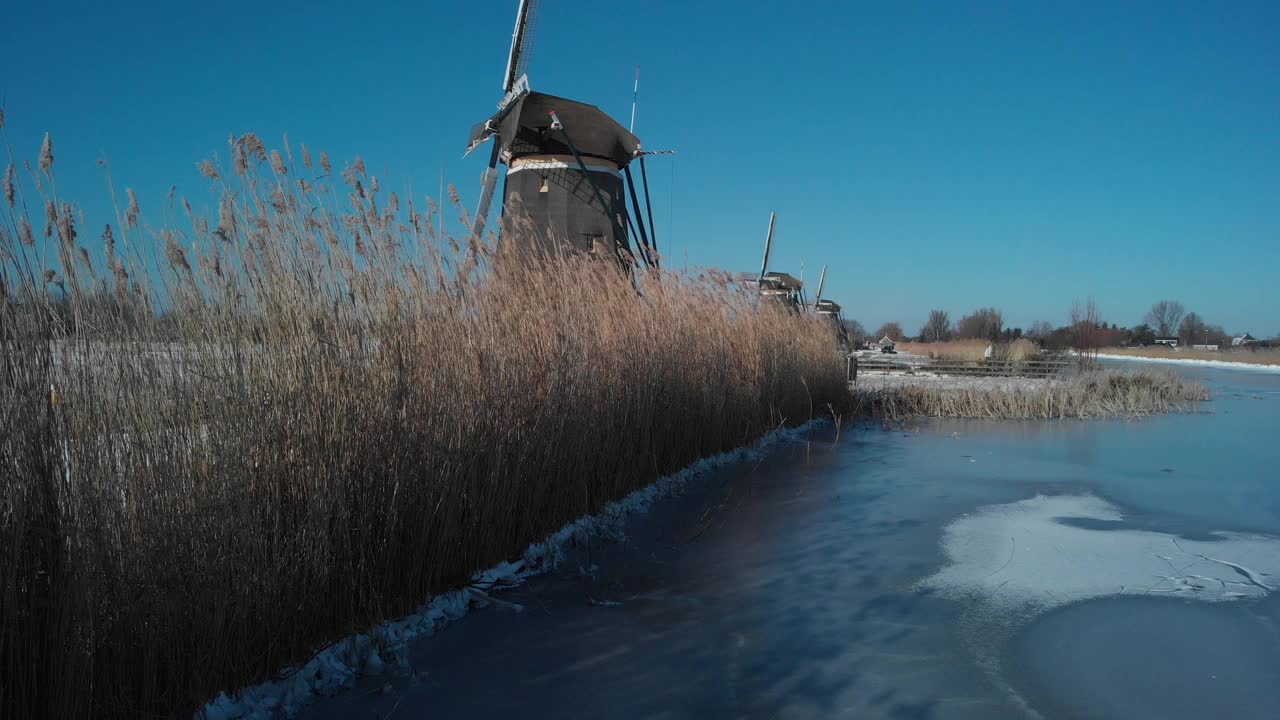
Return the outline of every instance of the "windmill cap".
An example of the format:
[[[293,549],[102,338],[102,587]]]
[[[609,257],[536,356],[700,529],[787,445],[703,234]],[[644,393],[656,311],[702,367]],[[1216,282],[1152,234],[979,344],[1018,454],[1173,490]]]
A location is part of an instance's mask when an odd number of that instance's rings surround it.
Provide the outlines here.
[[[766,283],[770,282],[787,289],[793,289],[797,290],[803,288],[803,282],[787,273],[779,272],[767,272],[763,278]]]
[[[628,165],[640,148],[640,140],[597,106],[543,93],[529,92],[506,108],[472,129],[471,140],[473,145],[496,127],[501,150],[510,157],[541,154],[571,154],[566,135],[580,155],[609,159],[621,167]],[[563,132],[547,133],[552,124],[552,112],[563,126]]]

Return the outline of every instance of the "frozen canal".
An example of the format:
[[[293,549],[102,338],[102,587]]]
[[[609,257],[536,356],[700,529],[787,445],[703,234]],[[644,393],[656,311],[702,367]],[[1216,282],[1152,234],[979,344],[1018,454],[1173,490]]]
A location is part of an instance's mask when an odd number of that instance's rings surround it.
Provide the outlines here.
[[[544,717],[549,718],[1272,718],[1280,716],[1280,555],[1280,374],[1198,368],[1185,370],[1209,384],[1217,397],[1202,413],[1131,421],[1051,422],[929,421],[898,431],[846,427],[837,445],[830,429],[777,448],[764,461],[727,468],[632,524],[626,543],[600,543],[553,574],[500,596],[525,610],[483,609],[413,647],[413,674],[390,674],[308,708],[308,718]]]

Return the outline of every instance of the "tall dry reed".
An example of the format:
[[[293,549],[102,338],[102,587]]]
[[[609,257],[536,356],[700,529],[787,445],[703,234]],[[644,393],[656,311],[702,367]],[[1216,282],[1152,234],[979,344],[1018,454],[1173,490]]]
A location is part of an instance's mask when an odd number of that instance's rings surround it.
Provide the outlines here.
[[[899,343],[896,348],[900,351],[923,355],[936,359],[954,361],[980,361],[985,359],[988,346],[992,349],[992,359],[1018,361],[1035,358],[1040,354],[1040,348],[1033,342],[1023,337],[1013,341],[993,343],[987,340],[967,339],[928,343]]]
[[[74,208],[55,195],[52,147],[10,194],[0,249],[0,672],[0,718],[185,717],[218,691],[262,680],[335,639],[411,608],[583,514],[700,458],[744,444],[780,424],[804,421],[847,399],[842,363],[827,325],[764,306],[713,274],[624,275],[611,264],[574,257],[537,257],[442,233],[432,222],[435,208],[383,192],[358,160],[336,177],[326,156],[313,168],[310,153],[272,152],[250,134],[231,141],[231,166],[200,165],[221,200],[209,218],[186,207],[181,221],[150,225],[131,190],[99,253],[89,253]]]

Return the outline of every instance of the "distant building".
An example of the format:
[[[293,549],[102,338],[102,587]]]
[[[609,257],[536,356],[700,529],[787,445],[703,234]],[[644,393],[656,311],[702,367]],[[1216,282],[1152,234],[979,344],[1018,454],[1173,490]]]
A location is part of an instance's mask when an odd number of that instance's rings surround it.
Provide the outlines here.
[[[1239,346],[1245,346],[1257,344],[1257,339],[1247,333],[1237,337],[1232,338],[1232,346],[1238,347]]]
[[[892,349],[896,347],[895,342],[887,335],[879,341],[879,347],[883,349],[887,347],[888,348]]]
[[[1154,340],[1154,344],[1165,345],[1171,347],[1179,347],[1179,338],[1175,336],[1157,336]]]
[[[1195,350],[1216,351],[1220,350],[1218,344],[1194,344],[1190,347]]]

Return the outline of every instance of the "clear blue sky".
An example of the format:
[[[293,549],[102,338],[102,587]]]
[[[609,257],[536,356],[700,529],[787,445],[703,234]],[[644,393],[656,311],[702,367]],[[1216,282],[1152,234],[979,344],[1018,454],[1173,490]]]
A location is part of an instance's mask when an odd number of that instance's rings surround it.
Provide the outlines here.
[[[651,160],[660,238],[671,260],[743,270],[758,267],[769,210],[780,212],[773,267],[815,281],[821,264],[830,264],[828,294],[869,327],[894,319],[914,334],[932,306],[960,315],[982,305],[1000,306],[1011,326],[1044,319],[1062,324],[1073,299],[1093,295],[1109,322],[1137,323],[1152,301],[1172,297],[1231,331],[1280,334],[1280,3],[956,3],[603,2],[543,0],[529,74],[533,88],[596,103],[626,122],[634,65],[643,66],[637,129],[647,148],[677,148],[678,156]],[[53,2],[7,4],[0,16],[0,95],[14,152],[33,159],[45,130],[54,134],[60,193],[79,199],[94,227],[109,219],[105,185],[94,160],[106,152],[118,183],[134,186],[153,216],[170,184],[196,197],[205,191],[193,163],[225,149],[228,135],[253,130],[274,144],[284,134],[340,161],[358,155],[392,187],[436,195],[440,166],[473,206],[484,157],[460,158],[469,126],[489,115],[498,97],[516,1],[380,3]]]

